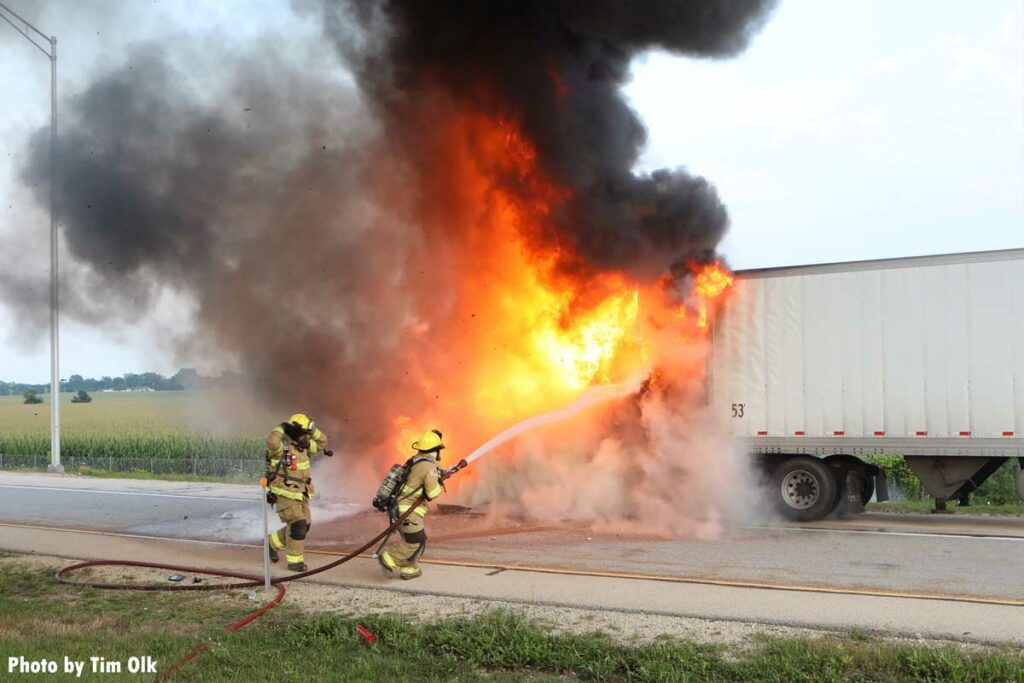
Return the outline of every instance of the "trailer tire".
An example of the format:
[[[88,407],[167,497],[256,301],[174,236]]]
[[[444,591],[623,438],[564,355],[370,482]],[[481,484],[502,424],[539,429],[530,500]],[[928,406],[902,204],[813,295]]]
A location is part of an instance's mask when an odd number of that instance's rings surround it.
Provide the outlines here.
[[[825,518],[835,507],[838,486],[831,469],[823,462],[817,459],[805,457],[796,457],[785,461],[776,469],[774,480],[779,497],[777,503],[780,514],[793,521],[810,521]]]

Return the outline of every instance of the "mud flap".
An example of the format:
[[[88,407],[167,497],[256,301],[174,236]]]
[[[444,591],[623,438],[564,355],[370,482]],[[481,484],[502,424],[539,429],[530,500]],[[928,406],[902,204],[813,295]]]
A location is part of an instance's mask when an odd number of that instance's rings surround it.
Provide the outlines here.
[[[861,486],[862,474],[860,470],[856,469],[849,469],[846,473],[846,484],[844,489],[846,500],[845,512],[848,514],[859,514],[864,512],[864,504],[862,500]]]

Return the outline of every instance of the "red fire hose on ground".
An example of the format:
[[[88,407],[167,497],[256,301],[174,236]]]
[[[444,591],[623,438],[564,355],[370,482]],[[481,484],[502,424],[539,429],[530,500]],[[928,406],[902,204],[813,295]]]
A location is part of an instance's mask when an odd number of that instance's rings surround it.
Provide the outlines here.
[[[61,583],[78,586],[119,590],[160,591],[203,591],[251,588],[264,586],[264,577],[238,572],[126,560],[93,560],[70,565],[57,571],[55,577]],[[145,584],[139,585],[99,582],[79,581],[66,577],[71,573],[82,569],[98,566],[125,566],[166,570],[185,573],[240,579],[241,581],[224,584],[185,584],[179,585]],[[284,583],[301,579],[330,570],[355,558],[368,550],[396,530],[403,520],[427,499],[422,495],[408,510],[377,535],[350,553],[323,566],[303,572],[272,579],[270,583],[277,588],[277,595],[265,605],[228,626],[223,630],[229,634],[235,632],[280,604],[286,593]],[[204,642],[175,664],[158,676],[154,681],[164,681],[170,678],[174,672],[190,661],[208,647],[209,642]]]

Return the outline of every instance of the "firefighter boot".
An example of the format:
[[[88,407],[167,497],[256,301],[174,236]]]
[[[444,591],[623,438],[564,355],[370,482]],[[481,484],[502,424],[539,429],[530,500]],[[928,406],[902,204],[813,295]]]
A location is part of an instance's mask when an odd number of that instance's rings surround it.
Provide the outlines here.
[[[270,561],[274,563],[278,562],[280,557],[278,551],[286,549],[287,537],[286,528],[283,528],[268,535],[269,553]]]
[[[304,572],[308,569],[307,565],[303,562],[296,562],[294,563],[289,563],[287,568],[291,571],[296,572]]]
[[[422,576],[422,571],[416,566],[405,566],[400,568],[400,578],[404,580],[410,580]]]
[[[378,555],[377,560],[385,574],[389,578],[397,578],[400,574],[400,569],[397,563],[387,550],[384,550]]]

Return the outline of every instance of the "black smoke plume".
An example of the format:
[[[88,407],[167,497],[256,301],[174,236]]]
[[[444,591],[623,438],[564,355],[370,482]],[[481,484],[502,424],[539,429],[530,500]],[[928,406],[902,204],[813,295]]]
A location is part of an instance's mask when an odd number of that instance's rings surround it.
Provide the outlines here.
[[[635,176],[633,170],[646,142],[645,127],[621,95],[634,55],[655,48],[698,57],[727,57],[742,51],[767,18],[774,0],[648,1],[602,0],[433,0],[355,0],[355,10],[368,34],[356,42],[364,48],[354,55],[350,18],[329,2],[325,24],[340,52],[357,65],[362,90],[371,96],[378,112],[413,155],[417,152],[418,121],[429,120],[421,107],[427,93],[442,89],[464,107],[483,108],[496,116],[516,120],[536,147],[543,166],[559,186],[570,189],[573,196],[543,240],[597,269],[617,269],[648,277],[665,271],[674,262],[699,258],[714,249],[726,230],[729,216],[710,184],[680,169]],[[699,106],[700,93],[693,93],[694,106]]]

